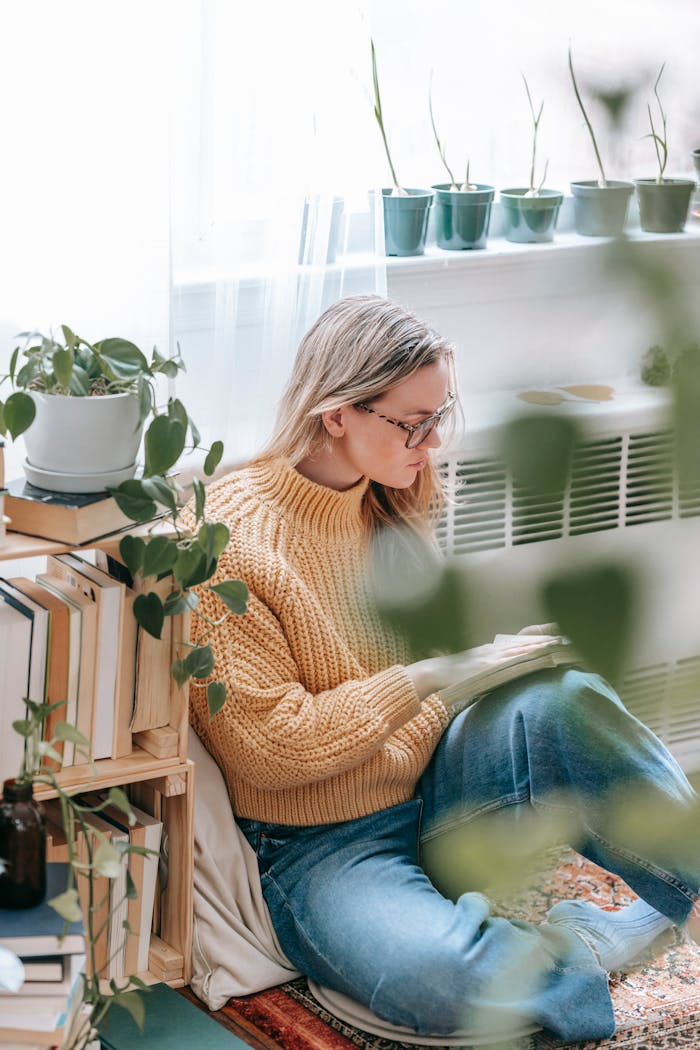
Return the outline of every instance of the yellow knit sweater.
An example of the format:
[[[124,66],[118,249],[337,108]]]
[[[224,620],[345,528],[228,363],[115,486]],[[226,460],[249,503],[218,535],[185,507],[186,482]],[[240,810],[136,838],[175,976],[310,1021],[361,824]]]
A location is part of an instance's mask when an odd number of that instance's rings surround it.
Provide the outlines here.
[[[402,664],[407,657],[401,642],[382,627],[366,601],[362,584],[369,538],[360,513],[367,480],[342,493],[307,480],[283,458],[238,471],[209,486],[206,516],[229,525],[232,540],[218,563],[217,578],[242,578],[251,590],[247,613],[229,618],[211,640],[216,660],[215,676],[227,685],[227,703],[210,724],[204,686],[191,686],[191,723],[224,772],[235,814],[280,824],[305,825],[349,820],[410,799],[416,784],[449,720],[443,704],[435,696],[421,702]],[[202,588],[199,610],[216,619],[225,611],[219,597]]]

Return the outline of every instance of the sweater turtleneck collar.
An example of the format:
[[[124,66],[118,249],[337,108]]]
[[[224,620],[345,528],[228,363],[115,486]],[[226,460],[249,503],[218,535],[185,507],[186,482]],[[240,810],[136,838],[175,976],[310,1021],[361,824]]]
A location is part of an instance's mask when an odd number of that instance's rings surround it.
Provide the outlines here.
[[[371,480],[365,476],[349,489],[340,491],[305,478],[284,456],[255,465],[251,470],[256,479],[261,497],[278,506],[283,513],[293,516],[299,524],[331,539],[346,539],[361,534],[365,528],[362,510],[363,499]]]

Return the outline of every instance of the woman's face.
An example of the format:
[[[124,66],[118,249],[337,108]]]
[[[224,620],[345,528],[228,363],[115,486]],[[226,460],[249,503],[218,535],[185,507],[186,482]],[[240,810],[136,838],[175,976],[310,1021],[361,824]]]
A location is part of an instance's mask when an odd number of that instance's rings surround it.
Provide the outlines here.
[[[349,484],[366,474],[375,482],[394,488],[406,488],[413,484],[417,475],[428,464],[429,450],[440,447],[441,441],[437,428],[432,429],[414,449],[405,447],[410,432],[394,424],[399,422],[416,426],[443,407],[449,399],[449,375],[447,361],[442,358],[423,367],[381,395],[363,403],[367,407],[345,406],[335,412],[324,413],[324,423],[334,438],[333,455],[339,469],[343,470]]]

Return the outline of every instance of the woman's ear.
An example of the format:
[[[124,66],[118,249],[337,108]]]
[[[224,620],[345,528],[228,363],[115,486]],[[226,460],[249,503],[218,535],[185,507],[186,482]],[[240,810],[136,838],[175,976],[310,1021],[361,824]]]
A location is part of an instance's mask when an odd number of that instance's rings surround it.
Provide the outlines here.
[[[332,437],[337,438],[344,436],[346,428],[344,419],[345,407],[341,407],[334,410],[330,410],[322,413],[321,417],[326,430]]]

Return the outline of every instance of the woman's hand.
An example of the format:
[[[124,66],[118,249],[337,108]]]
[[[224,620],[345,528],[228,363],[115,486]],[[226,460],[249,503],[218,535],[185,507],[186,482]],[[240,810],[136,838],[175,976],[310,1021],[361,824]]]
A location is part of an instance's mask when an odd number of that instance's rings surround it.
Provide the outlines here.
[[[424,659],[406,667],[406,672],[413,682],[421,700],[433,693],[483,672],[515,657],[558,649],[566,642],[561,635],[545,634],[545,630],[553,625],[539,626],[527,629],[517,635],[497,636],[493,642],[452,654]]]

